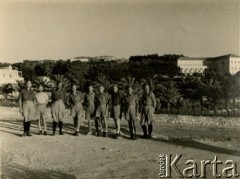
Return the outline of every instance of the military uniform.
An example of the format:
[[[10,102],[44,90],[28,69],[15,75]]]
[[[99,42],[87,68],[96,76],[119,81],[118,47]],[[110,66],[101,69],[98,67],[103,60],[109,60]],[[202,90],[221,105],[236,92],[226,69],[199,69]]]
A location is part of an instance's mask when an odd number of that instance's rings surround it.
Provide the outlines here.
[[[99,121],[97,120],[100,120],[100,128],[104,127],[103,135],[104,137],[107,136],[107,130],[108,130],[106,118],[108,108],[107,110],[107,108],[109,100],[109,95],[106,93],[101,93],[97,95],[96,96],[96,116],[95,123],[97,134],[98,135],[99,135],[99,131],[98,127]]]
[[[47,109],[48,99],[49,99],[47,94],[44,92],[40,92],[36,93],[36,119],[40,120],[38,122],[40,133],[39,133],[40,135],[42,133],[41,128],[41,120],[43,121],[44,127],[44,135],[47,135],[46,128],[47,111]]]
[[[142,125],[143,133],[144,133],[143,136],[144,138],[148,137],[151,138],[152,128],[153,128],[152,124],[154,120],[154,112],[156,105],[156,100],[155,95],[151,92],[147,93],[149,94],[145,93],[142,96],[142,103],[141,101],[142,107],[142,114],[140,124]],[[147,131],[145,123],[148,123],[148,129],[149,135],[147,135]]]
[[[137,95],[133,94],[126,94],[124,98],[124,108],[125,106],[124,113],[125,119],[128,121],[129,125],[130,135],[131,139],[136,139],[136,130],[135,121],[137,113],[138,102],[138,98]]]
[[[31,121],[34,117],[35,111],[35,103],[34,105],[35,97],[35,92],[33,90],[29,89],[24,89],[20,91],[19,98],[22,102],[22,114],[24,118],[23,127],[24,125],[24,135],[26,134],[30,136],[29,131],[30,131]]]
[[[87,93],[85,96],[85,102],[86,106],[85,113],[85,117],[88,121],[89,129],[89,133],[92,133],[91,124],[92,126],[90,119],[91,121],[91,118],[95,117],[95,93],[93,92],[91,93]]]
[[[107,106],[109,99],[109,97],[107,93],[101,93],[97,95],[96,98],[96,117],[102,118],[106,118],[107,110]]]
[[[55,133],[57,122],[59,122],[59,134],[61,135],[63,134],[62,129],[63,122],[62,122],[65,115],[65,103],[64,105],[65,97],[65,91],[62,89],[58,90],[56,90],[52,92],[52,102],[53,100],[52,109],[53,125],[53,135],[55,135]]]
[[[121,95],[118,91],[117,93],[113,93],[111,97],[112,99],[112,104],[111,117],[117,120],[117,119],[121,119],[121,107],[123,98],[122,93]]]
[[[80,124],[80,120],[83,113],[83,106],[82,104],[84,100],[84,96],[80,91],[76,91],[76,94],[73,94],[73,93],[68,96],[68,103],[70,104],[71,110],[71,114],[70,112],[71,117],[75,118],[74,119],[74,125],[76,129],[76,132],[79,132]]]
[[[41,119],[45,120],[47,117],[47,109],[46,105],[48,104],[48,99],[49,99],[47,94],[43,92],[39,92],[37,93],[36,94],[36,119]]]

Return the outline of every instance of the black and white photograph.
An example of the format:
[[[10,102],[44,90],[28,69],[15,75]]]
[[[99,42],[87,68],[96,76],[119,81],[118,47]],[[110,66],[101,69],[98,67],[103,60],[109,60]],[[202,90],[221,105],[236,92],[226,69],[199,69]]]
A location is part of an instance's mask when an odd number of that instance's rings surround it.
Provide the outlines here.
[[[65,0],[0,0],[0,179],[135,179],[180,178],[240,178],[240,4],[240,0]]]

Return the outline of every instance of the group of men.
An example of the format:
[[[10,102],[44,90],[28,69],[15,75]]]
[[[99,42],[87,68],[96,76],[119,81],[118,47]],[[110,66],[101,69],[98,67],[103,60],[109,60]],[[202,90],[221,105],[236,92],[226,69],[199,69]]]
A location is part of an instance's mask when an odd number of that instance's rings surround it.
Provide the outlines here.
[[[85,109],[85,118],[88,122],[88,135],[92,135],[92,120],[94,120],[96,129],[96,136],[101,136],[105,137],[108,136],[108,126],[107,119],[109,112],[111,118],[114,120],[116,128],[116,132],[114,136],[117,140],[120,135],[121,124],[120,121],[124,115],[125,118],[128,122],[129,126],[130,138],[134,140],[137,138],[136,121],[140,112],[140,122],[143,132],[142,138],[151,138],[152,131],[153,127],[152,124],[154,120],[154,111],[156,107],[156,100],[154,94],[150,90],[149,85],[144,85],[144,91],[140,99],[133,91],[133,87],[128,85],[126,93],[122,93],[118,90],[118,86],[114,84],[112,93],[105,92],[104,86],[100,85],[95,94],[92,84],[89,86],[87,91],[85,94],[79,91],[76,84],[72,85],[71,93],[67,95],[62,83],[58,81],[56,89],[52,91],[51,106],[51,111],[53,120],[52,125],[52,135],[56,135],[56,127],[59,126],[59,134],[63,136],[63,120],[65,116],[65,105],[69,106],[71,110],[70,116],[73,118],[75,130],[74,135],[78,137],[82,118]],[[43,86],[39,85],[36,94],[32,89],[32,85],[31,81],[27,81],[25,90],[24,88],[20,93],[19,98],[20,111],[24,118],[23,127],[24,125],[24,131],[23,136],[31,136],[30,130],[31,120],[36,119],[38,120],[39,134],[47,135],[47,127],[46,123],[47,115],[47,105],[49,101],[48,95],[43,90]],[[42,133],[42,122],[44,131]]]

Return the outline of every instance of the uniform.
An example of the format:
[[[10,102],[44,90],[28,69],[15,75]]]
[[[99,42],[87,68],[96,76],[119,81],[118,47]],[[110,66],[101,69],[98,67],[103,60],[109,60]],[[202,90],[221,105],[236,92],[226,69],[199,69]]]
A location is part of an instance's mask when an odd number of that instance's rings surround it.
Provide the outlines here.
[[[73,116],[74,120],[74,125],[76,129],[76,132],[79,132],[80,124],[80,120],[83,113],[83,106],[82,104],[84,100],[84,96],[80,91],[76,91],[76,94],[70,94],[68,97],[68,102],[71,108],[71,112],[70,114],[72,118]]]
[[[95,117],[95,101],[96,103],[95,98],[95,93],[93,92],[94,93],[89,93],[85,95],[86,110],[85,114],[85,118],[88,120],[89,120],[93,117]]]
[[[31,136],[29,132],[30,131],[31,121],[34,117],[35,111],[35,103],[34,105],[35,97],[35,92],[33,90],[29,89],[22,89],[19,95],[19,100],[21,101],[22,107],[22,114],[24,118],[23,126],[24,126],[24,136],[26,135]]]
[[[62,121],[64,117],[65,113],[65,106],[64,102],[65,98],[65,91],[61,89],[62,90],[56,90],[52,92],[52,102],[53,100],[52,109],[52,115],[53,119],[55,122],[60,121]]]
[[[138,103],[138,99],[137,95],[133,94],[129,95],[128,93],[124,98],[125,110],[124,115],[125,113],[125,119],[129,121],[130,120],[135,120],[136,116],[136,112]]]
[[[102,118],[106,118],[107,110],[107,106],[109,99],[109,97],[107,93],[101,93],[97,95],[96,98],[96,117]]]
[[[109,100],[109,95],[106,93],[101,93],[97,95],[96,96],[96,116],[95,123],[97,134],[97,135],[101,134],[99,132],[98,125],[99,121],[97,120],[100,120],[100,128],[104,127],[103,136],[106,137],[107,135],[107,130],[108,130],[106,118],[107,113],[107,109],[108,111],[107,107]]]
[[[63,135],[62,129],[63,123],[62,121],[64,117],[65,113],[65,103],[64,105],[65,97],[65,91],[62,89],[58,90],[54,90],[52,93],[52,102],[53,100],[52,109],[53,125],[53,135],[55,135],[56,128],[57,124],[58,121],[59,123],[59,134],[62,135]]]
[[[48,104],[48,99],[49,99],[48,95],[44,92],[39,92],[37,93],[36,94],[36,119],[41,119],[45,120],[47,117],[47,109],[46,105]]]
[[[138,103],[138,99],[137,95],[133,94],[129,94],[125,95],[124,99],[125,111],[124,109],[125,119],[128,121],[129,125],[130,135],[131,139],[136,139],[136,131],[135,122],[137,111]]]
[[[117,120],[120,119],[121,119],[121,108],[123,97],[118,91],[117,93],[113,93],[112,96],[112,104],[111,117]]]
[[[20,93],[19,97],[22,101],[23,107],[22,105],[23,109],[23,115],[25,122],[31,121],[33,119],[35,112],[35,107],[34,103],[35,99],[35,92],[33,90],[29,89],[30,90],[26,89],[23,89]]]
[[[142,96],[142,103],[141,101],[142,107],[142,114],[140,124],[142,125],[143,133],[143,138],[151,138],[152,128],[153,128],[152,124],[154,120],[154,110],[156,106],[156,100],[155,95],[151,92],[147,93],[149,94],[144,93]],[[148,123],[148,130],[149,134],[147,136],[147,129],[145,123]]]
[[[142,105],[143,109],[142,113],[141,124],[146,122],[151,123],[154,121],[154,110],[156,106],[156,100],[155,95],[151,92],[149,92],[149,94],[144,93],[142,96]]]
[[[92,133],[91,124],[92,126],[91,122],[91,118],[95,117],[95,93],[93,92],[91,93],[89,93],[85,95],[85,105],[86,103],[85,117],[88,121],[89,130],[89,134]]]

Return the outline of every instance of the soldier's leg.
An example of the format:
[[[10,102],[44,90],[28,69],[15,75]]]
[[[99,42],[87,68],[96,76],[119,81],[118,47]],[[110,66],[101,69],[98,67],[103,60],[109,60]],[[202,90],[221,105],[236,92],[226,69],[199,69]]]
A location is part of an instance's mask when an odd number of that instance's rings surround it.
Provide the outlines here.
[[[65,134],[63,132],[63,120],[65,111],[65,107],[63,102],[62,101],[59,105],[58,117],[59,121],[59,134],[61,135]]]
[[[142,117],[140,122],[143,132],[142,138],[147,138],[147,128],[145,122],[146,124],[146,117],[145,113]]]
[[[57,123],[57,109],[55,105],[55,103],[52,108],[52,115],[53,119],[52,128],[53,132],[52,135],[54,136],[56,131]]]
[[[130,118],[128,121],[130,135],[130,138],[133,139],[133,131],[132,120]]]
[[[39,106],[38,104],[36,107],[36,118],[38,122],[39,135],[42,134],[41,123],[41,119]]]
[[[30,134],[31,120],[33,119],[35,111],[35,108],[33,102],[29,102],[28,105],[28,115],[27,130],[27,136],[33,136]]]
[[[132,120],[133,132],[133,138],[136,139],[137,137],[137,133],[135,124],[135,120]]]
[[[74,126],[76,129],[77,125],[77,121],[78,121],[77,115],[73,118],[74,122]]]
[[[100,134],[99,130],[99,126],[101,122],[99,117],[97,117],[93,120],[95,121],[96,135],[97,136],[101,135]]]
[[[154,117],[153,114],[154,116],[153,112],[154,114],[153,110],[154,111],[153,107],[151,107],[149,108],[148,119],[148,138],[152,139],[150,138],[152,138],[152,134],[153,126],[152,124],[154,120],[153,117]]]
[[[43,125],[44,135],[47,135],[47,121],[46,123],[47,119],[47,109],[45,105],[43,108],[42,115],[42,119]]]

